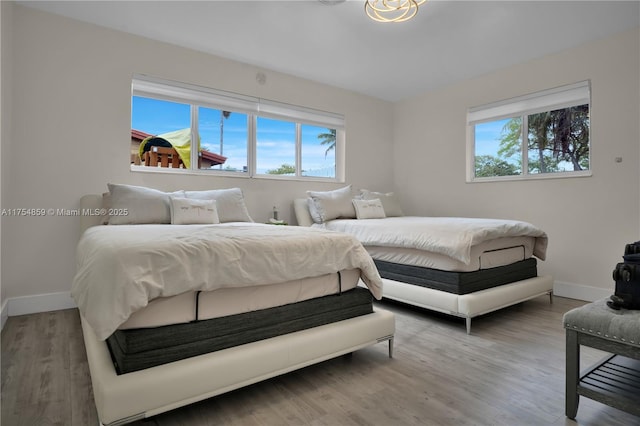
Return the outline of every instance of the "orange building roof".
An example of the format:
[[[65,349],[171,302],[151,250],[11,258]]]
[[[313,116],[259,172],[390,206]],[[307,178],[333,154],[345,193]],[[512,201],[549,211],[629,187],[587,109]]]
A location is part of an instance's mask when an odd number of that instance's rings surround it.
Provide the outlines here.
[[[227,157],[222,156],[208,151],[201,151],[201,157],[212,162],[212,165],[217,165],[224,164],[227,158]]]
[[[134,129],[131,129],[131,138],[134,139],[141,141],[147,138],[147,137],[154,136],[145,132]]]

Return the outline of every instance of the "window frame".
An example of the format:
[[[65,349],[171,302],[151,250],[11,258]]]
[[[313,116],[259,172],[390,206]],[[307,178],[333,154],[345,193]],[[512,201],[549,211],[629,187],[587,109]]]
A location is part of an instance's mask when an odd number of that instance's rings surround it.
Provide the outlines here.
[[[188,174],[227,177],[335,182],[341,183],[345,181],[345,120],[344,115],[296,105],[190,84],[167,80],[140,74],[133,74],[131,97],[136,96],[173,102],[190,105],[191,111],[191,123],[192,142],[198,129],[198,108],[201,107],[247,114],[247,172],[228,171],[217,169],[197,169],[198,150],[191,149],[191,167],[187,169],[177,169],[145,166],[130,164],[130,170],[134,172]],[[293,122],[296,126],[295,166],[296,170],[295,176],[257,173],[257,117]],[[336,129],[335,162],[335,177],[303,176],[302,171],[302,142],[301,129],[304,124]]]
[[[592,142],[591,121],[589,121],[589,170],[540,173],[530,173],[528,165],[529,160],[528,149],[528,119],[529,115],[588,104],[590,117],[591,113],[591,84],[589,79],[581,82],[574,83],[474,107],[468,108],[467,113],[466,168],[466,183],[566,178],[585,177],[592,176],[592,165],[591,158]],[[517,175],[481,177],[475,177],[475,159],[476,155],[475,136],[475,125],[515,117],[521,117],[521,173]]]

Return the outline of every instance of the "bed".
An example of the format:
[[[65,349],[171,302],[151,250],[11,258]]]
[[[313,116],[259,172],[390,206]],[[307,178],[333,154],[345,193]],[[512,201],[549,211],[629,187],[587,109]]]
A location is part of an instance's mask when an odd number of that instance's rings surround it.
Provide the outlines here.
[[[71,292],[79,308],[97,412],[102,425],[119,425],[142,419],[388,340],[390,358],[392,354],[395,320],[393,314],[373,306],[371,299],[380,297],[382,284],[373,262],[357,240],[349,242],[338,234],[324,231],[300,234],[296,228],[253,223],[244,209],[241,191],[191,192],[198,216],[207,215],[205,223],[175,224],[187,193],[169,194],[145,188],[111,185],[109,194],[89,194],[81,199],[81,225],[83,232],[77,251],[77,270]],[[305,257],[307,247],[300,240],[310,240],[316,248]],[[323,262],[311,263],[305,258],[324,258]],[[218,198],[209,212],[211,195]],[[215,212],[218,220],[210,224],[211,212]],[[298,257],[286,248],[293,245]]]
[[[432,310],[465,318],[467,334],[471,332],[472,318],[546,294],[552,300],[553,279],[549,276],[537,276],[537,260],[545,260],[548,239],[546,233],[526,222],[503,220],[466,218],[437,218],[404,216],[395,195],[364,190],[354,198],[350,186],[333,191],[308,192],[309,197],[294,199],[294,210],[298,225],[320,228],[348,233],[359,239],[373,258],[384,282],[383,297]]]

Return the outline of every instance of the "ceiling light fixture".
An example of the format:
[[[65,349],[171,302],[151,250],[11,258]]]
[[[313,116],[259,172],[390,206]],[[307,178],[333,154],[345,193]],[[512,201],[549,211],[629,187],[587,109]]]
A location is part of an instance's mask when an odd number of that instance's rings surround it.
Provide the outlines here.
[[[418,11],[418,6],[425,2],[427,0],[365,0],[365,11],[368,16],[375,21],[380,22],[404,22],[414,17]]]

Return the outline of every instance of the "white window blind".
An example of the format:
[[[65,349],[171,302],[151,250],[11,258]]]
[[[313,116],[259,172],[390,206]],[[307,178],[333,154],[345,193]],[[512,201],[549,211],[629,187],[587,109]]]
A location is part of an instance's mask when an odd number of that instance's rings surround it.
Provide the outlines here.
[[[489,120],[493,120],[531,114],[565,108],[578,105],[590,104],[590,81],[584,81],[576,83],[546,90],[480,106],[469,108],[467,118],[469,125]]]
[[[261,99],[260,98],[258,108],[258,115],[261,116],[275,118],[281,118],[289,120],[329,127],[335,129],[344,129],[344,116],[314,109]]]
[[[190,84],[165,80],[138,74],[132,79],[132,95],[138,96],[159,98],[176,102],[187,102],[223,110],[229,110],[273,118],[278,118],[290,121],[296,121],[339,129],[344,129],[345,120],[343,115],[328,112],[239,94]]]

